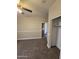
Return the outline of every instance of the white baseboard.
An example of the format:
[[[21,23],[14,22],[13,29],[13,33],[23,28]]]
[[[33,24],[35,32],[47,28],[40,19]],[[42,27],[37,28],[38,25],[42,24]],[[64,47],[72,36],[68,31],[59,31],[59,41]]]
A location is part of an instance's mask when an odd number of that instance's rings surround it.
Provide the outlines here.
[[[25,40],[36,39],[41,39],[41,37],[37,37],[35,38],[19,38],[16,40]]]

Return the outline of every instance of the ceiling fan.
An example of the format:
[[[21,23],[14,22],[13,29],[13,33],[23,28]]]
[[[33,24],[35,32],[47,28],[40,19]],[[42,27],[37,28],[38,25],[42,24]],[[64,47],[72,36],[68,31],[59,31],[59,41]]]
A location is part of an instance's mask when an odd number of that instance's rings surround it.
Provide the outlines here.
[[[33,11],[29,9],[24,7],[19,3],[22,1],[18,0],[17,5],[18,12],[24,14],[23,10],[26,11],[30,12],[31,14],[32,12]]]

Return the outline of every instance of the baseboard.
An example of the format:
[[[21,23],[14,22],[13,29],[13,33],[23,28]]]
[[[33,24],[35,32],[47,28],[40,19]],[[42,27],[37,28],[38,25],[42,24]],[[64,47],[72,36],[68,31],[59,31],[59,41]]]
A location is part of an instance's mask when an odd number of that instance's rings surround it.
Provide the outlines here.
[[[42,39],[39,37],[37,38],[19,38],[16,40],[26,40],[37,39]]]

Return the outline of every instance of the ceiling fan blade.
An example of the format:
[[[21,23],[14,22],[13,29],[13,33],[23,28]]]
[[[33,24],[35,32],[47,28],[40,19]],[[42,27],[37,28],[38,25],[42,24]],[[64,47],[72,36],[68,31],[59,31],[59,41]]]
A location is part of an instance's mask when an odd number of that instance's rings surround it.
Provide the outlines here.
[[[27,11],[31,12],[33,11],[23,7],[21,8]]]

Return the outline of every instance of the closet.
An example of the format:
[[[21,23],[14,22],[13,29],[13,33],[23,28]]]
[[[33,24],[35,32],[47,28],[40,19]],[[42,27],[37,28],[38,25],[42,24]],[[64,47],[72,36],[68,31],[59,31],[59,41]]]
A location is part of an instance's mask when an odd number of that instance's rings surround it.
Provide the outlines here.
[[[53,40],[52,43],[53,41],[60,50],[61,48],[61,17],[62,16],[58,17],[52,20],[53,23],[52,27],[53,25],[53,33],[52,31],[53,36]]]

